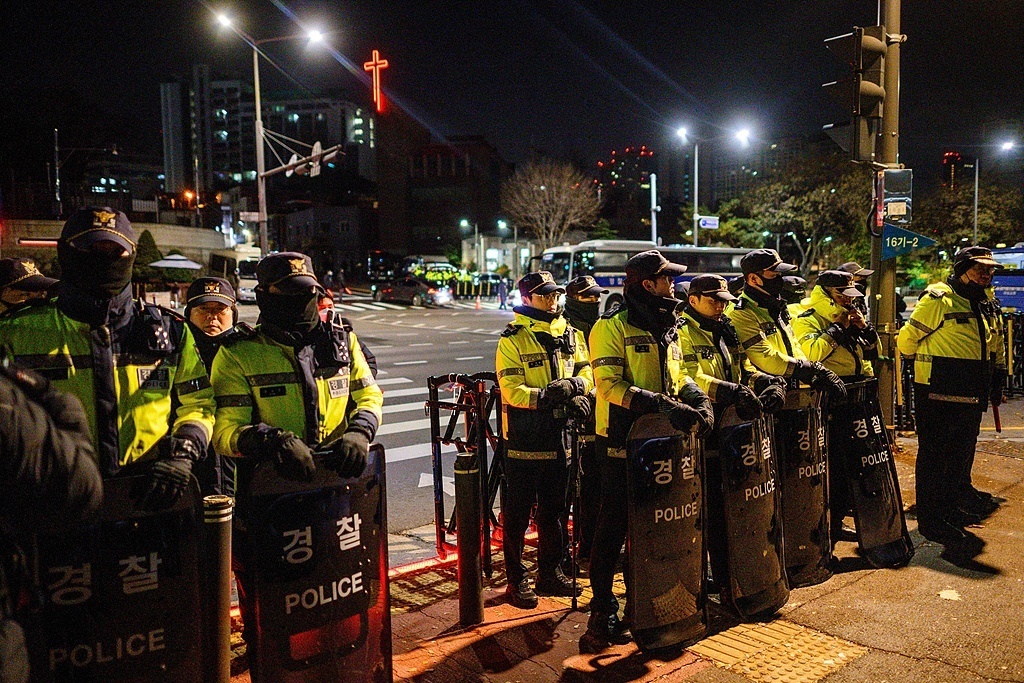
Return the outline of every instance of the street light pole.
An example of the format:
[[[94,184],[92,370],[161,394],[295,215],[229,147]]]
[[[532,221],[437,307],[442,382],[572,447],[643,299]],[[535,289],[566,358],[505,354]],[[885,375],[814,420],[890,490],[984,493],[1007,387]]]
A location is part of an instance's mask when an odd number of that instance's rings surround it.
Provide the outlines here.
[[[699,168],[699,142],[695,141],[694,146],[694,161],[693,184],[693,201],[694,205],[693,218],[693,227],[694,247],[698,246],[699,213],[698,208],[698,184],[699,178],[698,174]]]
[[[975,158],[974,165],[974,195],[973,218],[973,238],[972,245],[978,245],[978,212],[979,190],[979,176],[980,156]]]
[[[254,84],[256,154],[257,170],[257,186],[259,221],[260,246],[261,258],[269,253],[267,222],[267,209],[264,146],[259,69],[259,54],[256,42],[252,40]]]

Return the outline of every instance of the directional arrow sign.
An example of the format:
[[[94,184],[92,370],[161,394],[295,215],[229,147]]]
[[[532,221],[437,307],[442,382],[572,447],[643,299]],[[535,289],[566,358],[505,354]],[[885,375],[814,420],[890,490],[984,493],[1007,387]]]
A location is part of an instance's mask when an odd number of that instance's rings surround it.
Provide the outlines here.
[[[700,229],[719,229],[719,216],[701,216],[698,221],[698,225]]]
[[[915,250],[932,246],[936,244],[935,240],[888,223],[883,228],[882,260],[888,260]]]

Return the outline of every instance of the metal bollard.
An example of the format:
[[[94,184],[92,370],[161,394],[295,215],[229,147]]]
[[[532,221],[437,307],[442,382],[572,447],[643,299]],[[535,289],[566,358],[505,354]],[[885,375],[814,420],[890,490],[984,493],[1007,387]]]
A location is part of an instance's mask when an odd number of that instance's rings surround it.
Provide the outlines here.
[[[480,496],[481,489],[479,468],[473,455],[464,453],[457,456],[454,468],[456,501],[458,557],[457,563],[460,625],[467,626],[482,623],[484,619],[482,588],[481,537],[482,502]]]
[[[204,496],[204,540],[206,549],[204,553],[204,590],[206,641],[204,664],[204,680],[210,683],[229,683],[231,654],[230,640],[231,630],[230,616],[231,602],[231,545],[234,498],[222,495]]]

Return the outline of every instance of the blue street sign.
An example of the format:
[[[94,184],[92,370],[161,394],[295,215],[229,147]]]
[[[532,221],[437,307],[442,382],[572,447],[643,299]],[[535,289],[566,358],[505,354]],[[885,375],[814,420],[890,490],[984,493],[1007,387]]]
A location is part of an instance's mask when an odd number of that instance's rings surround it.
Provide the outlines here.
[[[888,223],[885,223],[883,231],[883,239],[881,260],[888,260],[915,250],[932,246],[936,244],[935,240]]]
[[[719,216],[700,216],[698,223],[700,229],[719,229]]]

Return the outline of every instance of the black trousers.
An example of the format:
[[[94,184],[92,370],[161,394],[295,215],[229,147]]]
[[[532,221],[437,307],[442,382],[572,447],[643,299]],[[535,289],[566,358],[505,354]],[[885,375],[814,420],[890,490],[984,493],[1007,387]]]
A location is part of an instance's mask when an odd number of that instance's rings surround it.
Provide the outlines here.
[[[566,498],[566,511],[572,510],[575,537],[571,539],[579,545],[579,559],[589,559],[600,506],[600,482],[601,474],[595,451],[595,445],[593,440],[587,442],[581,441],[579,446],[580,464],[578,470],[580,478],[579,487],[579,495],[580,499],[576,508],[574,478],[576,471],[575,467],[570,467],[567,483]],[[568,543],[568,513],[563,519],[563,532]],[[571,557],[571,547],[567,545],[568,551],[566,557]]]
[[[919,523],[936,521],[960,505],[964,482],[969,482],[983,410],[980,405],[937,401],[927,398],[928,386],[915,385],[917,430],[919,443],[916,465],[916,501]]]
[[[707,531],[706,540],[711,573],[716,585],[720,588],[728,589],[730,584],[728,566],[728,547],[727,530],[725,522],[725,503],[722,485],[722,459],[717,451],[705,451],[705,485],[704,489],[707,500]]]
[[[626,458],[607,457],[607,439],[597,436],[597,458],[600,464],[601,476],[600,507],[591,551],[590,580],[593,596],[591,609],[611,613],[617,611],[618,605],[612,590],[615,569],[623,544],[626,540],[628,529],[627,464]]]
[[[830,512],[831,538],[833,547],[836,544],[837,533],[841,531],[843,519],[852,508],[852,500],[850,476],[851,426],[850,421],[837,418],[844,410],[845,404],[831,406],[828,424],[828,451],[827,455],[828,473],[828,504]]]
[[[504,528],[503,544],[508,584],[518,584],[525,575],[525,567],[522,562],[524,539],[529,523],[531,511],[536,502],[537,508],[535,519],[538,530],[538,572],[541,577],[553,575],[561,560],[565,546],[565,541],[562,534],[562,519],[565,513],[565,496],[567,481],[567,467],[564,458],[552,460],[528,460],[506,457],[504,461],[505,475],[505,492],[502,508]]]

